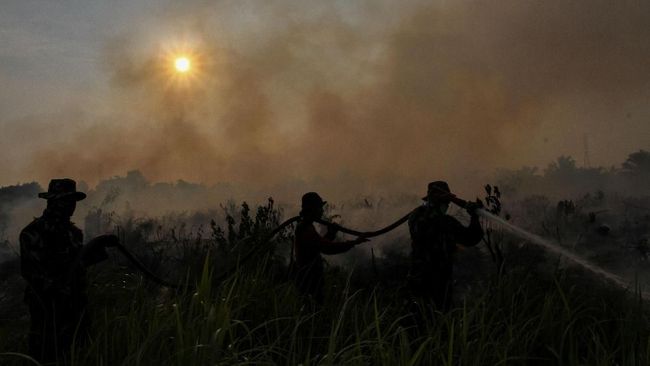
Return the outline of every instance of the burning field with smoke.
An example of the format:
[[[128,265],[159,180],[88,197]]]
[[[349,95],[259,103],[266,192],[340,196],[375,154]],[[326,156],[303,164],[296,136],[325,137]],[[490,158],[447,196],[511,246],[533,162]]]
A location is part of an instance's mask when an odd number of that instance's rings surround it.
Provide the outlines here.
[[[292,1],[73,1],[51,2],[7,0],[0,15],[0,173],[0,364],[72,364],[401,364],[650,364],[650,322],[648,318],[650,230],[650,2],[572,1]],[[32,234],[26,226],[67,210],[56,203],[78,191],[88,195],[74,206],[72,220],[84,232],[83,248],[102,246],[103,259],[91,266],[83,250],[62,267],[85,266],[82,272],[55,276],[54,255],[34,254],[28,248],[57,247],[46,233]],[[54,304],[76,274],[86,278],[87,316],[76,323],[85,338],[45,326],[50,316],[64,322],[56,310],[34,310],[33,293]],[[300,270],[306,251],[318,258],[317,274]],[[432,278],[429,288],[416,280],[423,272]],[[442,237],[459,239],[435,250]],[[318,229],[305,234],[305,222]]]

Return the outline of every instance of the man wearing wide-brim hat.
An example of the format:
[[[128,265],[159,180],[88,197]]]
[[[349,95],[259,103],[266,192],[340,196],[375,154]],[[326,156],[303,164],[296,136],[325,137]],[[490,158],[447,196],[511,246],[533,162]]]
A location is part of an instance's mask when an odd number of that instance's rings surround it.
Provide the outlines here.
[[[27,283],[25,294],[25,301],[30,311],[31,321],[29,336],[29,354],[43,364],[52,363],[66,364],[75,333],[77,336],[75,344],[82,344],[88,331],[89,322],[87,308],[85,268],[106,259],[107,255],[104,248],[117,244],[117,238],[113,235],[102,235],[83,246],[83,232],[70,221],[76,207],[76,203],[86,198],[86,194],[76,191],[76,181],[69,179],[52,179],[47,192],[39,193],[39,197],[47,200],[47,206],[42,216],[35,219],[23,229],[20,235],[21,259],[21,272]]]
[[[413,211],[408,222],[412,241],[411,268],[409,276],[409,286],[413,294],[420,299],[432,301],[438,310],[444,311],[448,310],[451,304],[452,294],[453,257],[458,245],[467,246],[473,246],[479,243],[483,236],[483,232],[476,211],[478,206],[468,202],[465,207],[470,216],[470,223],[468,227],[463,226],[458,220],[447,214],[450,203],[455,196],[451,194],[448,184],[443,181],[435,181],[428,184],[427,195],[423,198],[424,204]]]

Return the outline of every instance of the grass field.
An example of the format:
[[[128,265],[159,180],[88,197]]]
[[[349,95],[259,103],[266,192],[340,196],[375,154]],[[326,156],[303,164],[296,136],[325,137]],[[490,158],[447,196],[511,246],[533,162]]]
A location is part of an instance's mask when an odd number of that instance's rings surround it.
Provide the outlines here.
[[[647,306],[633,290],[621,290],[577,269],[564,268],[534,250],[509,250],[507,271],[499,275],[493,269],[483,270],[461,262],[458,287],[463,289],[452,310],[444,315],[423,303],[414,306],[404,289],[404,272],[408,265],[406,255],[377,258],[372,266],[344,267],[332,266],[327,269],[327,301],[321,309],[300,300],[286,275],[286,251],[267,251],[241,266],[224,281],[214,281],[218,274],[235,263],[235,257],[226,255],[256,244],[237,243],[237,235],[262,236],[280,217],[268,213],[251,221],[246,233],[231,232],[213,225],[211,235],[174,233],[164,237],[143,235],[141,224],[123,225],[121,237],[152,269],[168,278],[183,279],[192,288],[176,292],[147,282],[117,257],[92,270],[90,291],[93,334],[91,342],[85,347],[76,349],[71,364],[78,365],[401,365],[650,365],[650,323]],[[27,317],[20,301],[21,284],[15,276],[6,280],[0,331],[0,365],[25,364]],[[292,240],[289,232],[278,239],[285,244]],[[159,249],[174,246],[174,251]]]

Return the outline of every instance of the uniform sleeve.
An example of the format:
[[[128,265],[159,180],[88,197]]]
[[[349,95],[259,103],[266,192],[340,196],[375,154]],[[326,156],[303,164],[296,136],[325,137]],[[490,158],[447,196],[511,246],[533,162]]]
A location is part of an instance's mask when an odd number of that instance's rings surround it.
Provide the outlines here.
[[[334,241],[338,232],[339,231],[332,226],[328,226],[328,228],[327,232],[324,236],[324,238],[330,241]]]
[[[464,227],[459,221],[454,218],[449,216],[449,218],[451,221],[449,226],[451,227],[453,232],[454,238],[457,243],[467,247],[475,246],[480,242],[483,237],[483,233],[478,216],[472,214],[470,223],[468,227]]]
[[[336,242],[320,236],[316,231],[314,227],[310,226],[311,227],[306,228],[304,235],[306,236],[306,240],[313,243],[317,244],[319,251],[324,254],[329,255],[339,254],[347,251],[353,247],[354,243],[350,241],[342,242]]]

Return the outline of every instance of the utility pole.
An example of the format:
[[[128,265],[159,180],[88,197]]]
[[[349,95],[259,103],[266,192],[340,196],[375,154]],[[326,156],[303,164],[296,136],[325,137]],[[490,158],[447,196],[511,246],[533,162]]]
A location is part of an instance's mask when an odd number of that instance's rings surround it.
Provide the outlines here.
[[[585,133],[583,137],[584,143],[584,151],[583,164],[584,168],[589,168],[591,167],[589,153],[588,139],[588,135],[586,134]]]

